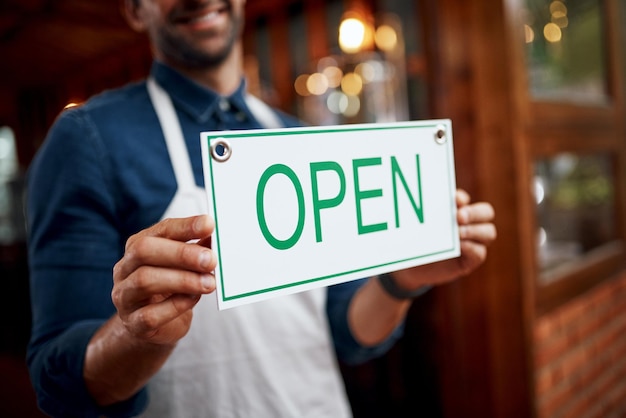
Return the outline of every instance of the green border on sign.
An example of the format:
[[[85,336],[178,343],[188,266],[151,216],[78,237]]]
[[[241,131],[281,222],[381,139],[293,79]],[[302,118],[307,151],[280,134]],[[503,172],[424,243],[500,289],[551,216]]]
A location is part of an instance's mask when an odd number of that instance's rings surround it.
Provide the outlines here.
[[[418,123],[397,125],[375,126],[366,126],[362,125],[339,127],[330,127],[326,130],[322,127],[308,128],[290,128],[284,131],[276,132],[271,130],[267,131],[242,131],[222,132],[218,135],[211,135],[206,132],[206,139],[210,148],[211,139],[228,137],[235,138],[293,135],[305,135],[334,132],[366,131],[431,128],[443,124],[450,128],[450,121],[442,120],[441,122],[424,124]],[[222,301],[229,301],[271,292],[278,290],[326,280],[350,274],[419,259],[446,253],[455,250],[455,245],[452,248],[408,258],[338,273],[286,284],[231,296],[226,296],[224,286],[221,251],[218,256],[222,280],[220,281]],[[219,223],[217,217],[217,208],[214,183],[213,166],[213,159],[208,155],[211,178],[211,187],[213,199],[213,211],[215,215],[215,234],[218,247],[219,247]],[[451,146],[446,146],[448,164],[453,162],[450,154]],[[449,187],[454,193],[452,181],[449,177]],[[454,234],[457,228],[453,228],[452,240],[454,241]],[[456,204],[454,201],[452,210],[454,214]]]

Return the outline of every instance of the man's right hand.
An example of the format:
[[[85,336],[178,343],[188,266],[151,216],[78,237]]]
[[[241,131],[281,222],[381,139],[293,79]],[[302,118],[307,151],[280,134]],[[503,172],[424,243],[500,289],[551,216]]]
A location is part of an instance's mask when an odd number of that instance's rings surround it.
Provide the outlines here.
[[[211,234],[214,228],[214,222],[208,215],[164,220],[130,237],[127,242],[124,257],[114,266],[112,298],[117,311],[92,337],[87,347],[83,371],[86,386],[96,402],[101,405],[108,405],[128,399],[146,384],[149,379],[162,367],[177,343],[188,331],[192,320],[192,309],[203,295],[215,291],[215,279],[212,273],[216,265],[215,257],[209,246]]]
[[[174,344],[187,333],[192,320],[192,309],[203,294],[212,293],[215,289],[215,279],[212,273],[216,265],[212,250],[205,245],[214,229],[214,222],[208,215],[195,217],[164,220],[130,237],[127,242],[124,256],[115,266],[113,270],[114,284],[112,294],[112,299],[122,322],[129,332],[137,338],[158,344]]]

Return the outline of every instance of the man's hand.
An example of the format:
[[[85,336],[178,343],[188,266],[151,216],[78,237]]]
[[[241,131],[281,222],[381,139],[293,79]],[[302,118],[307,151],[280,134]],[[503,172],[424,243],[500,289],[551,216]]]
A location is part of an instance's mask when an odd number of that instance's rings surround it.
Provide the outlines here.
[[[207,243],[214,227],[213,220],[207,216],[164,220],[130,237],[127,242],[124,256],[113,268],[114,287],[112,293],[112,299],[122,322],[130,334],[139,339],[158,344],[174,344],[187,333],[192,320],[192,309],[203,294],[212,293],[215,289],[215,279],[212,273],[216,264],[212,251],[202,244]],[[188,243],[191,239],[198,243]]]
[[[410,290],[426,285],[434,285],[446,283],[471,273],[483,263],[487,255],[487,248],[495,239],[497,234],[493,220],[495,215],[493,207],[488,203],[481,202],[477,203],[470,203],[470,197],[464,190],[457,190],[456,197],[457,209],[457,220],[459,227],[460,245],[461,252],[460,257],[435,263],[398,271],[391,273],[399,288]]]
[[[390,274],[399,289],[410,292],[424,286],[442,284],[452,281],[473,271],[484,262],[487,252],[487,247],[496,237],[496,229],[493,223],[494,211],[489,203],[478,203],[470,204],[470,196],[464,191],[458,190],[456,194],[457,212],[457,220],[459,228],[461,255],[457,258],[397,271]],[[356,340],[366,346],[378,344],[386,339],[404,319],[411,304],[411,299],[397,299],[388,294],[376,277],[372,278],[360,288],[352,299],[348,313],[348,319],[351,330]]]
[[[161,367],[170,355],[176,344],[188,331],[192,321],[192,309],[203,294],[212,293],[215,288],[215,279],[212,273],[216,264],[214,255],[208,246],[215,223],[209,216],[164,220],[130,237],[127,242],[124,257],[114,266],[112,298],[118,312],[99,328],[89,342],[86,352],[83,371],[86,387],[99,405],[109,405],[127,399],[138,391]]]

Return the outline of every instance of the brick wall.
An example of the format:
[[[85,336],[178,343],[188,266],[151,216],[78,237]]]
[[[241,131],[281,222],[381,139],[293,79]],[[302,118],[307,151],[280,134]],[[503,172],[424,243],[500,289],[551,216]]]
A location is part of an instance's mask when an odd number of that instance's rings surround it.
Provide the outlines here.
[[[626,418],[626,273],[620,277],[602,284],[554,311],[538,319],[534,328],[535,350],[534,358],[536,370],[535,374],[536,408],[538,418],[600,417],[605,418]]]

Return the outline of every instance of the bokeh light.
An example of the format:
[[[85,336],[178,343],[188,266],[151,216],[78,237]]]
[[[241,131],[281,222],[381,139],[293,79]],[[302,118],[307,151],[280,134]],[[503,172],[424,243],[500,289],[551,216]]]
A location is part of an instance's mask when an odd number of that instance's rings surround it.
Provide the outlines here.
[[[329,87],[328,80],[324,74],[318,73],[314,73],[309,76],[306,83],[307,88],[310,94],[317,95],[323,95],[327,91]]]
[[[339,45],[342,50],[347,53],[354,53],[360,50],[364,42],[366,29],[364,23],[355,18],[347,18],[341,22],[339,29]]]
[[[377,47],[381,50],[386,51],[391,51],[395,49],[397,45],[398,41],[397,35],[395,30],[391,26],[387,25],[382,25],[375,31],[375,43]]]
[[[544,30],[543,31],[545,39],[549,42],[554,43],[559,42],[562,38],[562,33],[561,28],[557,25],[553,23],[549,23],[544,26]]]
[[[341,88],[344,93],[350,96],[358,96],[362,90],[363,86],[363,82],[361,77],[357,74],[353,72],[345,74],[341,81]]]

